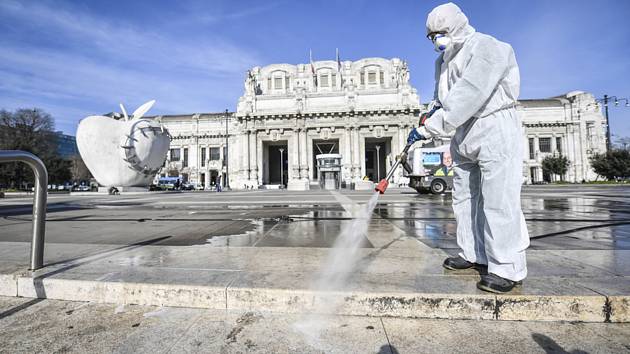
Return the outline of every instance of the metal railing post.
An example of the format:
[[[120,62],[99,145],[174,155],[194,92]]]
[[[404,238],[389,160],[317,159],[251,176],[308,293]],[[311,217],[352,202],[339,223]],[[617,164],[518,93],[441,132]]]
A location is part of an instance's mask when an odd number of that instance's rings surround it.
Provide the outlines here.
[[[48,174],[45,165],[36,155],[28,152],[16,150],[2,150],[0,153],[0,162],[24,162],[32,169],[35,176],[35,185],[33,209],[33,221],[32,238],[30,260],[30,270],[36,270],[43,267],[44,249],[47,196]]]

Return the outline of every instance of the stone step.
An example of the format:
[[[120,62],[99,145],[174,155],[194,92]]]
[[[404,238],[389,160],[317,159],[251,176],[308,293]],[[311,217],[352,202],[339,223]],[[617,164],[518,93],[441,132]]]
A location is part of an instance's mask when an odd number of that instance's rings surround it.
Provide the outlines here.
[[[0,295],[102,303],[145,305],[276,312],[281,313],[330,313],[340,315],[385,316],[407,318],[424,318],[486,320],[549,321],[600,322],[630,322],[630,296],[576,295],[527,295],[511,294],[505,295],[479,294],[431,293],[348,291],[329,292],[300,289],[257,287],[172,284],[152,282],[133,282],[86,280],[18,275],[1,275],[0,280]]]

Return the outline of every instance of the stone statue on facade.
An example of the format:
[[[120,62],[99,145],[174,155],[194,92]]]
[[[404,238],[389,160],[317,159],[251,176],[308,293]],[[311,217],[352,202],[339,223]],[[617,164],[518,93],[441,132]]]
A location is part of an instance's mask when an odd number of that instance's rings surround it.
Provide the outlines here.
[[[305,92],[305,88],[302,86],[298,86],[293,90],[295,90],[296,108],[297,112],[301,112],[304,110]]]
[[[356,87],[352,78],[345,82],[347,83],[344,88],[344,89],[346,96],[346,102],[350,110],[354,110],[355,106],[356,91]]]
[[[245,88],[245,95],[248,96],[252,96],[256,94],[256,83],[255,78],[251,70],[248,70],[247,73],[246,79],[244,84]]]
[[[397,62],[395,65],[396,68],[395,73],[395,82],[397,87],[404,86],[408,86],[409,84],[409,72],[408,65],[406,61],[401,61],[403,62]]]
[[[404,86],[405,85],[409,85],[410,74],[407,62],[406,61],[402,61],[402,69],[401,67],[402,75],[401,80]]]

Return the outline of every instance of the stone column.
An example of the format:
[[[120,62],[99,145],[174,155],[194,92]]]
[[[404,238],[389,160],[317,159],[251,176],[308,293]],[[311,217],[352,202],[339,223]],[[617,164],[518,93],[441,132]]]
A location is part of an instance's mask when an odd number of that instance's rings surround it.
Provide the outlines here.
[[[340,144],[344,144],[340,147],[340,151],[342,154],[342,167],[344,172],[342,177],[348,185],[351,181],[352,175],[351,169],[352,170],[351,142],[351,131],[349,127],[345,127],[343,134],[343,139],[340,139]]]
[[[307,137],[306,150],[307,161],[308,173],[307,179],[309,180],[309,184],[313,179],[313,171],[315,170],[315,166],[313,166],[313,159],[312,157],[314,153],[313,139],[308,137],[308,130],[306,136]]]
[[[294,165],[289,167],[293,174],[292,179],[290,176],[287,186],[287,190],[308,190],[309,186],[308,179],[305,179],[303,173],[306,173],[307,169],[301,166],[305,166],[306,144],[305,145],[306,138],[305,133],[298,128],[293,130],[292,143],[293,150],[291,153],[291,161],[293,161]]]
[[[299,165],[300,171],[300,178],[308,180],[308,172],[309,174],[308,166],[307,147],[308,143],[307,136],[305,127],[299,132],[300,136],[300,161]]]
[[[290,169],[289,177],[289,181],[296,180],[300,178],[300,160],[299,156],[300,146],[300,142],[299,129],[293,129],[293,133],[289,140],[289,146],[290,144],[289,151],[289,164],[288,168]]]
[[[396,129],[396,133],[394,134],[394,138],[391,139],[396,141],[396,146],[392,148],[391,157],[392,155],[392,162],[394,162],[397,155],[401,153],[403,149],[406,145],[406,137],[404,137],[404,131],[397,126],[393,129]],[[404,168],[401,166],[397,172],[398,177],[397,179],[397,183],[406,183],[409,181],[405,178],[403,181],[404,175]]]
[[[249,155],[249,151],[247,147],[249,138],[249,131],[244,131],[238,138],[239,148],[240,148],[238,159],[229,159],[233,161],[238,161],[239,180],[239,188],[243,186],[245,181],[249,178],[247,168],[247,160]],[[234,169],[235,173],[237,170],[235,167]],[[232,170],[232,168],[229,169]]]
[[[353,175],[353,179],[360,179],[364,176],[361,176],[361,167],[360,150],[361,150],[359,138],[359,128],[360,127],[356,126],[352,128],[352,153],[353,157],[352,159]]]
[[[588,174],[588,158],[587,151],[596,148],[596,146],[589,136],[587,126],[585,119],[587,117],[582,117],[580,123],[580,148],[579,153],[580,155],[578,168],[579,168],[581,174],[580,179],[586,179]],[[594,125],[592,129],[595,129]]]
[[[253,129],[249,135],[249,144],[248,148],[249,154],[249,169],[250,167],[249,182],[251,184],[257,184],[258,175],[257,154],[257,131]]]
[[[360,179],[364,178],[362,177],[368,174],[366,172],[365,159],[366,154],[365,145],[365,137],[360,134],[360,129],[357,129],[357,137],[359,149],[358,149],[357,154],[358,168],[359,170],[358,174]]]
[[[256,164],[259,168],[259,172],[258,176],[257,185],[262,185],[263,183],[264,174],[263,165],[264,167],[263,160],[263,140],[259,137],[257,135],[256,144],[256,159],[257,163]]]
[[[575,149],[576,149],[574,137],[574,131],[572,123],[568,123],[565,130],[566,132],[566,148],[567,152],[566,153],[567,157],[571,163],[568,170],[569,172],[569,178],[571,182],[578,182],[577,177],[576,166],[574,162],[576,157],[575,156]]]

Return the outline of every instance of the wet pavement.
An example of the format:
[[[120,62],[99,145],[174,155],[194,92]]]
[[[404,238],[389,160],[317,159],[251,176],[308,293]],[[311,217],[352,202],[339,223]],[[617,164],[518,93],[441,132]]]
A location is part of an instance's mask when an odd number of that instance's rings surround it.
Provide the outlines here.
[[[46,230],[45,269],[27,273],[31,227],[30,198],[9,198],[0,200],[0,295],[50,298],[54,299],[155,305],[271,311],[291,313],[310,311],[321,300],[313,289],[314,278],[324,269],[329,252],[344,226],[353,220],[349,211],[366,202],[373,194],[359,191],[319,192],[260,191],[164,193],[129,196],[86,196],[50,195]],[[508,295],[496,296],[481,292],[475,285],[479,278],[477,271],[449,272],[440,266],[446,256],[457,253],[455,220],[452,212],[450,195],[420,195],[405,189],[390,189],[379,200],[357,254],[358,260],[338,292],[339,306],[332,309],[335,314],[474,319],[608,321],[629,322],[630,315],[630,188],[613,186],[545,186],[523,188],[523,207],[532,240],[528,256],[529,275],[524,284]]]
[[[205,245],[217,247],[331,247],[349,216],[342,205],[328,191],[293,192],[283,191],[246,191],[240,192],[212,193],[191,192],[124,196],[86,196],[52,195],[49,199],[47,231],[47,242],[93,244],[131,244],[161,237],[155,244],[176,246]],[[531,236],[531,249],[550,250],[630,250],[630,188],[623,186],[541,186],[524,188],[522,199],[523,208]],[[420,195],[405,189],[390,189],[379,201],[372,224],[385,220],[392,230],[401,231],[431,248],[456,249],[456,226],[451,206],[451,195]],[[0,241],[30,242],[30,199],[23,197],[0,200]],[[363,203],[370,197],[371,192],[340,191],[350,202]],[[369,248],[374,246],[367,238],[361,246]]]

